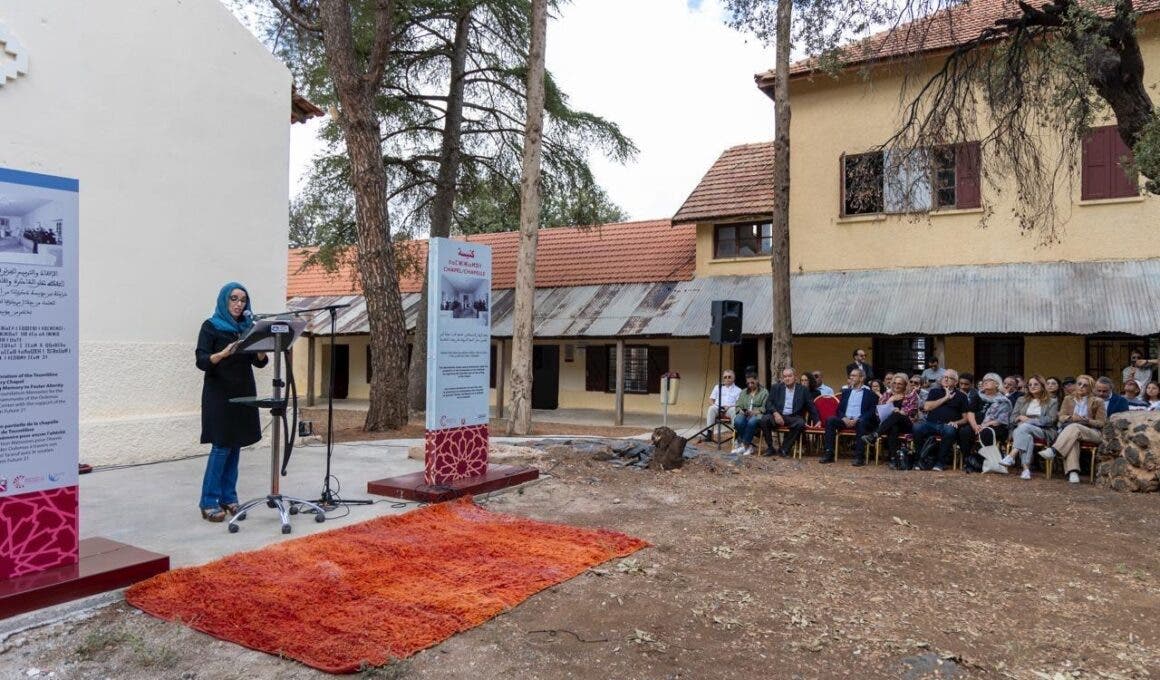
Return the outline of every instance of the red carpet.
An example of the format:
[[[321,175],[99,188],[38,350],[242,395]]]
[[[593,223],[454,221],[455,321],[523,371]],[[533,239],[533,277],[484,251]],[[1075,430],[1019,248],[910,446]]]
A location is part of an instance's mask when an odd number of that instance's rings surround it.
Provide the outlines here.
[[[648,545],[645,541],[611,531],[576,528],[490,512],[464,499],[281,543],[256,551],[233,555],[205,565],[167,572],[131,587],[126,594],[127,602],[159,618],[181,622],[210,635],[261,651],[288,657],[328,672],[346,673],[404,658],[504,612],[539,591],[573,577],[611,558],[628,555]]]

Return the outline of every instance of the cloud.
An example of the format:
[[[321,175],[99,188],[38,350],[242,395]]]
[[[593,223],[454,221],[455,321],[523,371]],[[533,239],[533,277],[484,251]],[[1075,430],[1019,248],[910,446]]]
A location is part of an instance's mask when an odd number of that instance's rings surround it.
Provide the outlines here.
[[[773,66],[773,51],[724,25],[722,0],[585,0],[562,5],[561,14],[548,25],[547,64],[573,106],[616,121],[641,150],[636,160],[623,166],[593,157],[592,168],[612,199],[635,219],[671,218],[719,154],[728,146],[773,139],[773,103],[754,86],[753,75]],[[314,126],[293,125],[291,160],[291,188],[296,194],[314,153],[321,148],[314,135]]]

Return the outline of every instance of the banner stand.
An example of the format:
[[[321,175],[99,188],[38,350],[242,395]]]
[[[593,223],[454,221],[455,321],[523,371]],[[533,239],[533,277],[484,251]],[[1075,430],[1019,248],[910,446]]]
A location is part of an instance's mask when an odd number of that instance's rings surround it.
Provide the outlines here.
[[[485,245],[442,238],[429,239],[427,269],[428,317],[426,401],[425,468],[423,472],[368,482],[367,493],[427,502],[441,502],[460,496],[484,493],[524,483],[539,477],[536,468],[488,464],[489,389],[491,328],[491,248]]]
[[[169,569],[169,558],[103,538],[78,539],[79,472],[79,181],[73,179],[0,167],[0,195],[7,199],[0,217],[0,619],[125,586]]]

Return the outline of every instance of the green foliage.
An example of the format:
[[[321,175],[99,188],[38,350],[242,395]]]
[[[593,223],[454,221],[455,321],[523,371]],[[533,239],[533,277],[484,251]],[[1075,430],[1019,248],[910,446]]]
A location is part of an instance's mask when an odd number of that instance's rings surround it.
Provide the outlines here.
[[[453,230],[465,233],[516,228],[525,100],[530,4],[529,0],[396,0],[396,26],[391,63],[376,104],[382,121],[383,158],[387,173],[393,234],[420,236],[428,233],[436,178],[439,171],[457,19],[468,15],[467,58],[458,186],[460,197],[453,209]],[[622,163],[635,155],[637,149],[614,122],[572,107],[554,79],[547,74],[542,168],[543,204],[541,223],[546,227],[578,221],[589,223],[620,220],[625,216],[594,179],[588,162],[592,152]],[[291,207],[291,245],[319,245],[318,261],[331,267],[354,238],[353,197],[347,181],[349,170],[338,124],[330,119],[321,128],[328,149],[317,157],[303,192]],[[336,104],[318,39],[283,20],[265,0],[230,0],[278,55],[290,65],[301,92],[321,107]],[[372,0],[355,0],[356,40],[370,42]],[[361,43],[364,55],[371,46]]]
[[[1133,148],[1133,155],[1137,171],[1148,179],[1145,186],[1148,192],[1155,194],[1160,194],[1160,109],[1158,109],[1151,120],[1143,129],[1138,142]]]

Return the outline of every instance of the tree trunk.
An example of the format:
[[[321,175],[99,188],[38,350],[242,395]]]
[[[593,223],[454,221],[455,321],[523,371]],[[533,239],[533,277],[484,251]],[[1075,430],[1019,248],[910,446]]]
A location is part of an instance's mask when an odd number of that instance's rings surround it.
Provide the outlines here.
[[[774,209],[771,228],[772,235],[771,254],[773,319],[772,323],[771,380],[775,380],[784,368],[792,365],[792,317],[791,300],[789,215],[790,183],[790,108],[788,78],[790,51],[790,32],[792,16],[792,0],[777,0],[775,81],[774,91],[775,113],[774,164]]]
[[[540,169],[545,83],[546,0],[532,0],[532,14],[527,85],[527,106],[522,165],[519,249],[518,253],[513,326],[511,417],[507,427],[507,434],[527,435],[531,429],[532,357],[535,286],[535,260],[541,205],[541,184]]]
[[[463,7],[457,19],[451,59],[449,88],[436,184],[430,215],[430,237],[449,237],[454,205],[457,194],[457,180],[460,167],[466,59],[472,7]],[[424,275],[421,296],[412,348],[408,390],[411,409],[415,411],[425,411],[426,398],[427,328],[428,278]]]
[[[319,0],[318,11],[328,67],[342,109],[338,118],[351,164],[351,182],[355,197],[355,216],[357,228],[358,265],[370,328],[370,346],[373,370],[370,388],[370,403],[365,424],[367,430],[395,429],[406,424],[408,418],[406,380],[406,328],[399,290],[397,269],[391,242],[386,195],[386,177],[381,155],[379,122],[374,109],[374,98],[381,81],[381,73],[364,72],[358,64],[352,32],[350,4],[348,0]],[[376,41],[386,41],[389,37],[389,29],[377,32]],[[384,50],[387,46],[379,44],[375,49]]]

